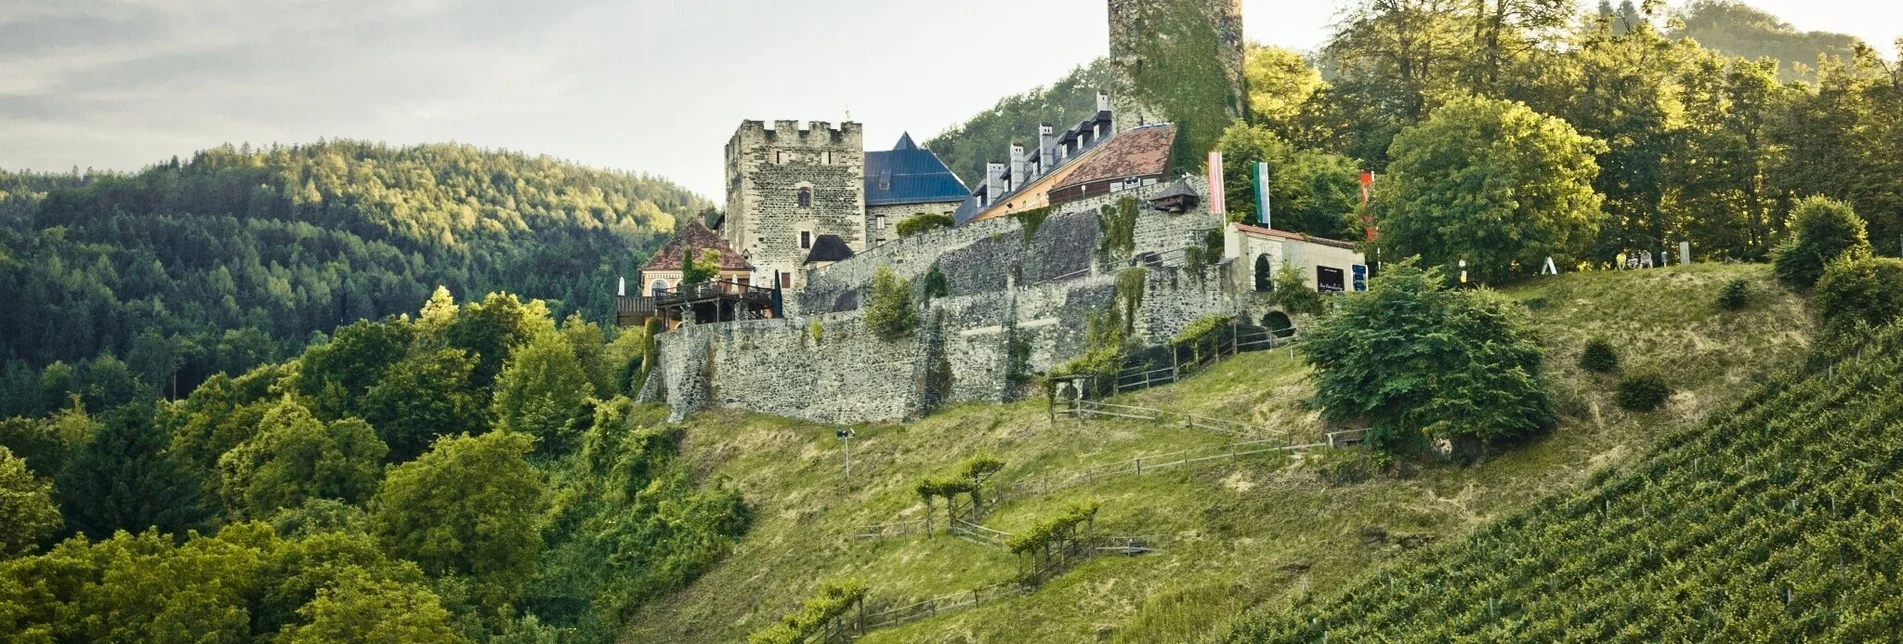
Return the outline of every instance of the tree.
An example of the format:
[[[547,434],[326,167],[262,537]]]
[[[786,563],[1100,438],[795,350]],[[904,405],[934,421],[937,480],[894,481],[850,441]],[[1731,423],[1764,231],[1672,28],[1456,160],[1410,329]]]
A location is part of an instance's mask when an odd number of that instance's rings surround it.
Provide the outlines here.
[[[489,427],[490,417],[472,380],[478,360],[463,350],[451,348],[415,352],[389,369],[381,380],[369,389],[357,406],[389,448],[388,460],[395,463],[407,462],[422,454],[438,436],[482,431]]]
[[[0,523],[0,559],[26,551],[60,527],[63,519],[51,498],[53,487],[51,482],[34,476],[27,468],[25,460],[15,456],[5,446],[0,446],[0,516],[7,517],[6,521]]]
[[[104,413],[96,437],[79,450],[57,480],[57,497],[69,528],[95,538],[103,538],[118,530],[144,530],[152,526],[166,533],[180,533],[203,520],[199,481],[186,464],[166,451],[170,441],[161,428],[154,423],[152,410],[128,406]]]
[[[1257,122],[1286,138],[1290,136],[1305,103],[1325,84],[1320,74],[1300,52],[1287,48],[1250,43],[1246,48],[1244,72],[1248,87],[1249,106]]]
[[[1390,265],[1365,293],[1347,293],[1335,312],[1305,334],[1302,356],[1315,369],[1316,403],[1330,422],[1369,425],[1373,444],[1391,450],[1415,444],[1422,438],[1470,439],[1485,443],[1524,437],[1550,428],[1556,421],[1549,387],[1542,373],[1543,354],[1519,305],[1489,291],[1446,291],[1443,278],[1434,271],[1421,271],[1411,261]]]
[[[688,286],[711,282],[719,275],[721,263],[721,255],[718,250],[710,249],[702,249],[696,252],[690,247],[684,255],[686,259],[683,264],[682,271],[681,286]]]
[[[864,322],[870,330],[884,341],[893,342],[910,335],[918,323],[917,314],[913,304],[909,285],[897,278],[890,267],[882,266],[876,269],[864,315]]]
[[[1888,258],[1861,258],[1836,262],[1828,268],[1816,286],[1816,303],[1826,323],[1839,329],[1848,329],[1859,323],[1875,328],[1882,327],[1903,317],[1903,260]]]
[[[382,379],[387,370],[406,355],[416,336],[413,326],[405,320],[392,318],[377,322],[361,320],[339,329],[329,343],[307,348],[299,362],[298,391],[313,401],[312,409],[324,418],[334,419],[361,413],[358,404],[369,388]]]
[[[370,499],[382,474],[381,466],[388,449],[368,424],[355,418],[323,423],[297,402],[286,397],[264,414],[257,435],[223,455],[218,462],[222,475],[219,489],[231,507],[244,509],[251,517],[270,518],[280,509],[299,507],[312,498],[335,499],[356,505]]]
[[[561,332],[573,351],[578,364],[594,387],[593,396],[604,399],[614,395],[614,365],[608,352],[606,336],[600,326],[583,318],[578,314],[572,314],[561,324]]]
[[[1359,172],[1354,161],[1339,155],[1309,150],[1298,150],[1268,129],[1238,122],[1225,131],[1217,147],[1223,152],[1225,162],[1237,170],[1226,175],[1225,189],[1231,220],[1252,223],[1259,222],[1255,181],[1256,162],[1269,163],[1272,226],[1278,229],[1336,239],[1351,236],[1355,230],[1349,219],[1359,205]]]
[[[1282,265],[1275,271],[1270,301],[1291,315],[1320,315],[1326,311],[1329,302],[1326,296],[1308,285],[1301,271],[1291,261],[1285,260]]]
[[[563,335],[548,332],[516,350],[496,383],[493,410],[497,428],[502,431],[522,433],[539,439],[538,451],[549,454],[561,454],[572,448],[577,430],[571,423],[583,409],[584,403],[595,390],[578,362],[572,346]]]
[[[525,304],[513,295],[505,293],[490,293],[480,302],[466,305],[457,318],[447,329],[445,335],[450,347],[465,350],[479,360],[470,381],[479,389],[491,387],[514,347],[526,342],[545,331],[554,331],[554,324],[544,303],[534,299]]]
[[[1592,157],[1605,149],[1604,144],[1579,134],[1562,120],[1537,114],[1522,104],[1471,98],[1452,101],[1422,125],[1407,130],[1395,140],[1389,174],[1379,205],[1383,243],[1394,257],[1422,256],[1429,266],[1451,267],[1462,259],[1481,283],[1499,283],[1536,272],[1548,256],[1563,266],[1586,254],[1599,228],[1601,199],[1591,188],[1599,168]]]
[[[419,583],[375,579],[359,571],[341,576],[336,586],[318,591],[316,598],[298,611],[309,622],[288,630],[285,640],[293,644],[449,644],[467,641],[451,628],[450,616],[434,593]]]
[[[532,437],[519,433],[493,432],[479,436],[455,436],[439,439],[432,450],[416,460],[391,469],[378,492],[371,516],[372,533],[389,553],[416,563],[429,575],[466,577],[478,583],[478,603],[493,609],[507,605],[535,570],[543,541],[537,529],[546,484],[525,458],[534,448]]]
[[[1774,270],[1779,280],[1793,289],[1808,290],[1817,283],[1831,263],[1847,258],[1855,259],[1869,254],[1871,250],[1866,234],[1866,224],[1847,203],[1823,197],[1810,197],[1799,202],[1794,209],[1794,236],[1775,251]]]

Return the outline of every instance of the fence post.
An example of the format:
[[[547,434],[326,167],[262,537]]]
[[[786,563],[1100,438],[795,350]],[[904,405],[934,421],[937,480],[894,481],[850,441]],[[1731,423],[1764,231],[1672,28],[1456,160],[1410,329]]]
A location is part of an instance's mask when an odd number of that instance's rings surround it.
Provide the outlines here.
[[[1232,317],[1230,322],[1231,330],[1231,356],[1239,355],[1239,327],[1236,318]]]
[[[1140,476],[1142,471],[1141,464],[1141,457],[1134,458],[1135,466],[1135,475]]]

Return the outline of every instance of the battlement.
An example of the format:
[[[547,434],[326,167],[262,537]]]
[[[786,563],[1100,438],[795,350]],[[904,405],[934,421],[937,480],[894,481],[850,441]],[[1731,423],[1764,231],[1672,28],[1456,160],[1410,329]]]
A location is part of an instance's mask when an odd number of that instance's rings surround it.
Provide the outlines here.
[[[825,121],[774,120],[769,128],[767,121],[747,120],[741,123],[729,145],[730,152],[746,147],[757,145],[770,145],[781,148],[850,146],[863,149],[863,126],[855,122],[842,122],[836,127]]]

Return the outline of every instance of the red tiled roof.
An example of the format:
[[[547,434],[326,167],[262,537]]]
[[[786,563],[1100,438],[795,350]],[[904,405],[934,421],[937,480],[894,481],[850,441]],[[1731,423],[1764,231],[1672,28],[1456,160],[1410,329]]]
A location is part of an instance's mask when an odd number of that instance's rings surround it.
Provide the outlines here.
[[[700,222],[698,216],[689,219],[674,236],[644,265],[643,270],[680,270],[684,267],[683,258],[688,247],[696,251],[712,249],[720,253],[721,271],[750,271],[754,269],[739,253],[734,251],[726,242]]]
[[[1113,136],[1095,150],[1056,190],[1106,180],[1161,175],[1167,172],[1170,155],[1177,133],[1175,125],[1161,125],[1131,129]]]

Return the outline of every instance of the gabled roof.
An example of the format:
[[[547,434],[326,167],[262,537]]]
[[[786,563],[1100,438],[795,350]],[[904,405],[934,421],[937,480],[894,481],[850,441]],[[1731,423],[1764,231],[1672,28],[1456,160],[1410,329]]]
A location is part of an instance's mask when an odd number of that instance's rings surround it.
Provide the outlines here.
[[[1242,233],[1317,244],[1350,250],[1355,250],[1355,244],[1348,242],[1312,236],[1304,234],[1239,223],[1234,223],[1233,226]]]
[[[958,201],[968,196],[969,190],[934,152],[918,147],[907,132],[892,151],[867,152],[865,156],[865,202],[867,206],[952,202]]]
[[[854,254],[849,245],[840,236],[829,234],[823,234],[815,238],[809,254],[804,263],[809,264],[820,262],[837,262],[852,258]]]
[[[1078,167],[1057,190],[1104,180],[1163,175],[1167,172],[1171,151],[1177,135],[1176,126],[1166,124],[1131,129],[1106,140],[1093,155]]]
[[[643,266],[643,270],[681,270],[684,266],[683,260],[689,247],[698,254],[700,250],[713,249],[720,253],[721,271],[752,271],[753,267],[747,262],[722,239],[703,224],[697,216],[687,220],[670,240]]]

